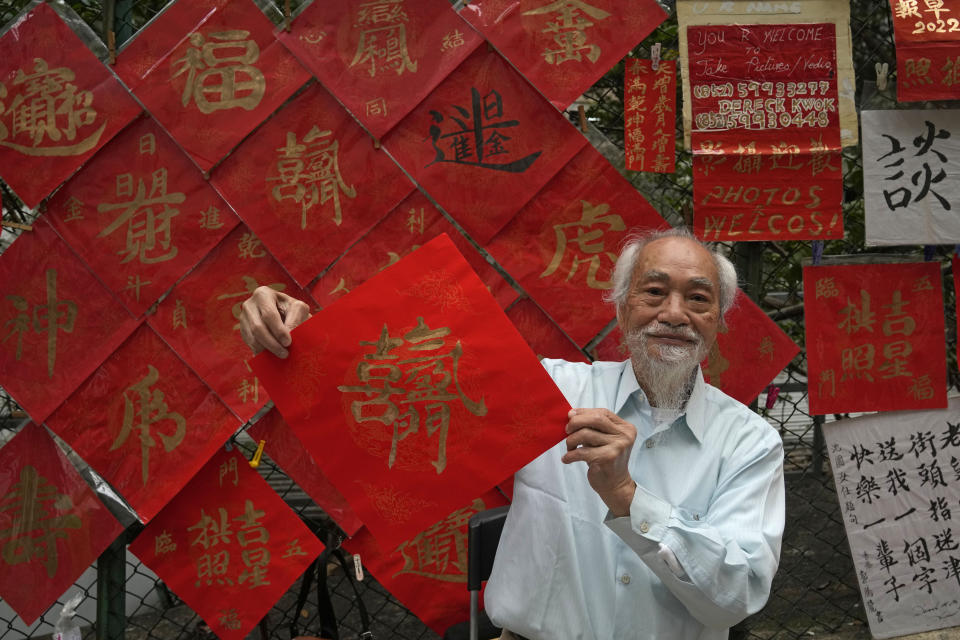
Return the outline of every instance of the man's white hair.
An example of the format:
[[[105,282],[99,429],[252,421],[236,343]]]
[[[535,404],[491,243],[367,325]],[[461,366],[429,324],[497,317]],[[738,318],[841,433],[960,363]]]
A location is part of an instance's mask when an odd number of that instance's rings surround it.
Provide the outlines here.
[[[615,265],[612,278],[612,287],[604,298],[616,306],[618,314],[624,309],[629,295],[634,271],[641,252],[649,243],[665,238],[682,238],[694,241],[708,251],[712,257],[719,277],[717,295],[721,313],[720,324],[725,327],[725,314],[733,307],[736,295],[737,285],[736,268],[729,259],[713,250],[684,227],[663,230],[647,231],[631,233],[627,238]]]

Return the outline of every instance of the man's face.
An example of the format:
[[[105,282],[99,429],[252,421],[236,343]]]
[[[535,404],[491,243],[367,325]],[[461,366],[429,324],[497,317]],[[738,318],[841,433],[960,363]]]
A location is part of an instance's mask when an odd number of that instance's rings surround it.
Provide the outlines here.
[[[668,237],[653,241],[644,248],[639,256],[625,306],[618,313],[619,324],[630,345],[643,344],[648,358],[661,362],[685,360],[696,352],[695,363],[703,358],[716,339],[720,319],[719,296],[719,278],[711,253],[696,242],[685,238]]]

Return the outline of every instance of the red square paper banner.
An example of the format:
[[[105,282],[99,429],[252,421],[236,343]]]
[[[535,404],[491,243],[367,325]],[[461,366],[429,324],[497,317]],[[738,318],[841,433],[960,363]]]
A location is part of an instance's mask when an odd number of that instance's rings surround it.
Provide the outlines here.
[[[27,625],[31,625],[91,564],[122,531],[122,527],[77,472],[44,429],[30,423],[0,449],[0,586],[0,597],[13,608]]]
[[[893,18],[897,63],[897,100],[903,102],[938,100],[955,100],[960,98],[960,0],[942,0],[918,2],[914,0],[890,0]]]
[[[372,140],[327,91],[313,84],[288,104],[253,135],[216,171],[212,182],[224,197],[301,285],[305,286],[317,275],[385,215],[413,189],[411,182],[383,151],[375,149]]]
[[[178,142],[202,170],[207,171],[309,79],[309,74],[272,35],[273,26],[253,1],[247,0],[210,0],[204,3],[180,0],[164,11],[135,37],[120,53],[115,70],[151,113]]]
[[[538,190],[586,144],[585,138],[543,100],[509,64],[490,48],[481,45],[384,139],[384,146],[436,202],[481,245],[489,241]]]
[[[324,473],[348,501],[384,550],[391,550],[483,489],[490,488],[557,442],[562,437],[568,406],[533,354],[449,239],[442,235],[370,280],[296,329],[288,359],[281,360],[267,353],[254,358],[253,366],[285,418]]]
[[[487,246],[489,252],[578,345],[584,346],[607,325],[615,313],[614,309],[603,301],[603,295],[612,288],[612,272],[619,248],[631,230],[665,229],[669,226],[652,207],[591,145],[587,146],[548,183]]]
[[[656,71],[652,70],[652,61],[628,58],[625,65],[624,90],[624,133],[626,166],[628,170],[664,173],[673,173],[675,168],[676,114],[676,61],[660,61]]]
[[[538,358],[556,358],[563,359],[573,362],[588,362],[584,354],[530,298],[525,297],[516,301],[506,312],[508,317],[533,351],[537,354]]]
[[[395,263],[430,240],[443,233],[447,234],[490,290],[501,307],[505,308],[517,298],[517,293],[510,285],[484,258],[476,249],[442,214],[418,189],[414,191],[333,265],[317,282],[312,291],[314,297],[321,306],[326,306],[349,292],[369,277]]]
[[[149,324],[220,397],[243,422],[250,420],[270,398],[248,364],[253,355],[240,336],[241,305],[258,286],[266,286],[299,299],[308,298],[246,226],[241,223],[189,274],[179,282],[160,304],[155,314],[148,317]]]
[[[462,11],[462,15],[487,37],[558,109],[564,110],[589,87],[668,17],[659,4],[653,0],[472,0]]]
[[[223,640],[242,640],[324,548],[295,514],[237,451],[227,452],[221,449],[197,473],[190,482],[139,535],[129,548],[140,560],[158,574],[181,599],[204,619],[214,633]]]
[[[694,171],[694,231],[705,240],[757,241],[838,238],[843,237],[841,169],[835,34],[833,23],[818,24],[689,26],[687,32],[692,100]]]
[[[124,497],[144,522],[149,521],[184,485],[239,425],[219,400],[146,325],[142,325],[48,420],[48,426],[59,435]]]
[[[808,394],[811,413],[817,414],[914,409],[944,408],[947,404],[943,304],[939,263],[918,263],[804,267],[804,296],[808,369]]]
[[[104,150],[58,191],[49,204],[49,218],[54,228],[135,315],[141,315],[228,233],[239,222],[228,206],[204,180],[167,134],[148,116],[143,116],[117,136]]]
[[[273,408],[255,424],[247,430],[247,434],[256,442],[264,441],[264,453],[280,466],[287,475],[303,489],[324,512],[334,520],[347,536],[351,536],[359,530],[363,524],[352,510],[346,500],[326,478],[290,427],[284,420],[277,409]]]
[[[279,30],[277,36],[376,138],[382,137],[438,84],[482,41],[481,37],[454,12],[447,0],[397,0],[387,3],[358,0],[341,0],[337,2],[313,2],[293,21],[291,31]]]
[[[352,554],[359,556],[365,570],[374,575],[379,583],[436,633],[441,634],[452,625],[470,619],[470,595],[466,587],[468,564],[468,521],[474,514],[509,504],[498,491],[492,490],[419,532],[390,551],[382,551],[367,530],[361,530],[358,535],[344,542],[344,547]]]
[[[0,148],[0,174],[29,208],[33,208],[56,187],[140,112],[140,107],[48,3],[42,3],[11,25],[0,39]]]
[[[0,325],[5,329],[0,344],[0,384],[35,421],[42,422],[98,366],[129,336],[137,322],[75,256],[49,226],[45,218],[39,218],[31,231],[23,233],[0,257]]]

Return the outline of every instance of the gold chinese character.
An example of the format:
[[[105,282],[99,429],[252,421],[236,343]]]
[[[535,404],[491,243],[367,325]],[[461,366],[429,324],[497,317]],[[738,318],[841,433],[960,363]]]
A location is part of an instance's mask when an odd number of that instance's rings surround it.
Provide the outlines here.
[[[882,379],[889,379],[895,377],[913,377],[912,373],[906,369],[907,363],[906,359],[912,352],[912,345],[909,341],[900,340],[885,344],[883,350],[883,354],[886,359],[879,368]]]
[[[833,277],[824,277],[826,278],[821,278],[816,281],[816,291],[815,295],[816,299],[827,298],[834,298],[840,294]]]
[[[186,434],[186,422],[181,414],[169,411],[163,392],[152,387],[159,381],[159,371],[148,363],[148,374],[141,380],[131,385],[123,392],[124,412],[122,427],[110,448],[113,451],[124,445],[130,434],[134,429],[138,430],[142,457],[141,464],[142,485],[146,486],[149,475],[149,451],[158,444],[151,433],[152,425],[168,421],[174,426],[172,434],[159,433],[165,452],[171,452],[181,444]]]
[[[819,396],[824,396],[824,385],[829,384],[830,386],[830,396],[835,397],[836,395],[836,384],[834,372],[833,370],[826,370],[821,372],[819,377],[818,392]]]
[[[924,375],[914,379],[909,389],[909,393],[914,399],[921,400],[928,400],[934,398],[934,390],[932,386],[931,380],[929,375]]]
[[[420,207],[418,211],[416,208],[411,208],[408,213],[406,225],[411,234],[418,233],[422,235],[424,231],[425,217],[424,207]]]
[[[841,362],[844,373],[841,378],[841,382],[849,378],[864,378],[873,383],[873,378],[871,371],[874,365],[875,347],[871,344],[863,344],[852,348],[846,348],[841,351]]]
[[[238,258],[243,259],[254,259],[266,257],[267,255],[266,251],[263,249],[261,241],[251,233],[244,233],[239,241],[237,246],[238,252]]]
[[[178,254],[178,248],[172,245],[172,218],[179,215],[179,210],[168,205],[184,203],[186,194],[179,192],[167,193],[167,168],[160,168],[151,175],[151,187],[148,195],[143,178],[137,179],[137,188],[132,200],[124,202],[98,204],[98,212],[121,210],[120,215],[98,233],[97,238],[107,237],[123,225],[127,225],[125,247],[117,253],[123,257],[121,264],[127,263],[136,256],[141,264],[152,264],[171,260]],[[117,197],[129,195],[121,184],[127,184],[128,180],[123,180],[118,176]],[[128,178],[132,186],[132,174],[123,174],[123,178]]]
[[[912,292],[916,293],[926,291],[933,291],[933,285],[931,281],[929,276],[922,276],[913,283]]]
[[[233,299],[238,298],[247,298],[260,286],[257,280],[251,276],[245,275],[240,277],[244,284],[244,289],[238,292],[221,294],[217,298],[217,300]],[[231,309],[232,314],[237,323],[233,325],[233,330],[240,331],[240,318],[242,314],[242,309],[243,299],[233,305]],[[276,291],[285,291],[286,285],[282,283],[273,283],[266,286]]]
[[[464,45],[465,41],[462,34],[457,28],[452,31],[444,35],[442,42],[441,53]]]
[[[236,608],[230,608],[228,609],[220,610],[220,614],[218,620],[221,627],[227,629],[234,630],[238,630],[242,628],[242,623],[239,618],[239,614]]]
[[[921,18],[921,16],[918,12],[918,0],[898,0],[894,10],[895,17],[902,19],[912,17]]]
[[[866,290],[860,289],[861,304],[860,308],[847,297],[847,306],[841,309],[840,313],[842,320],[837,326],[842,329],[851,334],[864,330],[872,332],[875,321],[875,314],[870,311],[870,295]]]
[[[822,142],[822,135],[816,139],[810,139],[810,153],[811,157],[807,164],[811,167],[811,172],[814,177],[825,170],[837,171],[839,167],[833,166],[829,161],[836,155]]]
[[[710,174],[719,165],[725,162],[725,152],[722,148],[722,142],[710,141],[704,141],[700,143],[700,149],[695,151],[700,169],[705,176]]]
[[[404,560],[404,565],[393,577],[403,574],[418,575],[442,581],[466,583],[467,577],[467,523],[473,515],[484,510],[485,506],[482,500],[476,498],[471,505],[453,512],[445,519],[433,525],[410,540],[401,544],[398,549]]]
[[[403,6],[403,0],[373,0],[359,5],[353,25],[362,29],[354,57],[349,66],[368,65],[369,77],[375,77],[378,71],[392,71],[401,76],[406,71],[417,72],[418,62],[410,59],[406,39],[406,23],[408,18]]]
[[[140,301],[140,292],[141,288],[152,283],[151,281],[142,281],[138,273],[134,275],[129,275],[127,279],[127,285],[121,290],[123,291],[134,290],[135,300]]]
[[[554,225],[556,248],[553,258],[539,277],[543,278],[554,274],[563,262],[566,255],[568,242],[573,242],[583,257],[575,255],[565,280],[570,281],[581,264],[588,264],[585,284],[594,289],[609,289],[613,285],[611,280],[600,280],[597,276],[606,261],[611,268],[616,260],[616,254],[605,250],[603,237],[605,230],[599,227],[606,227],[606,231],[622,231],[626,228],[621,216],[614,214],[608,215],[609,205],[605,203],[594,204],[581,199],[581,217],[576,221]],[[566,231],[571,228],[575,232],[575,236],[569,239]]]
[[[148,133],[140,137],[138,144],[138,150],[140,155],[155,155],[156,151],[156,139],[153,133]]]
[[[941,70],[945,73],[944,74],[941,83],[950,87],[960,83],[960,57],[956,57],[954,58],[948,58]]]
[[[299,543],[299,539],[297,538],[292,540],[287,543],[287,547],[282,558],[289,558],[291,557],[307,555],[307,552],[303,550]]]
[[[800,151],[799,145],[793,144],[789,144],[785,142],[780,142],[779,145],[770,145],[771,153],[770,158],[771,160],[770,169],[781,169],[798,170],[803,167],[802,163],[796,161]]]
[[[155,537],[155,555],[163,555],[175,551],[177,547],[176,543],[173,540],[171,534],[164,530]]]
[[[183,328],[187,329],[187,322],[186,309],[182,300],[178,299],[175,302],[175,306],[172,318],[173,329]]]
[[[222,507],[218,507],[219,522],[205,513],[204,508],[200,510],[201,516],[199,521],[187,528],[187,532],[194,531],[198,532],[190,546],[199,545],[205,550],[220,544],[230,544],[232,533],[226,509]]]
[[[6,323],[4,327],[10,327],[10,332],[3,338],[2,343],[6,343],[9,338],[16,334],[17,344],[15,359],[19,361],[22,354],[22,344],[23,334],[32,326],[35,333],[47,333],[47,354],[48,376],[52,378],[55,369],[58,332],[72,333],[78,312],[77,304],[71,300],[58,300],[57,287],[57,271],[49,268],[46,272],[46,305],[34,305],[32,312],[32,324],[28,301],[21,296],[13,295],[6,296],[17,311],[17,315]]]
[[[82,214],[84,203],[72,195],[64,204],[64,208],[68,215],[64,218],[64,222],[66,222],[85,219]]]
[[[207,210],[200,213],[201,219],[199,224],[200,228],[207,229],[218,229],[223,227],[224,223],[220,216],[220,210],[212,204]]]
[[[229,566],[229,562],[230,556],[228,550],[221,550],[212,554],[203,554],[197,558],[196,563],[197,579],[194,585],[199,587],[202,580],[209,586],[215,582],[221,585],[228,584],[233,586],[233,581],[226,576]]]
[[[930,58],[909,58],[904,61],[905,81],[908,84],[929,84],[934,81],[928,76],[931,64]]]
[[[523,16],[557,14],[554,22],[547,22],[542,32],[554,34],[553,39],[558,49],[545,49],[542,53],[547,63],[558,65],[571,60],[582,61],[581,51],[590,62],[596,62],[601,54],[601,48],[595,44],[588,44],[586,30],[595,24],[579,14],[598,20],[603,20],[610,16],[608,12],[592,6],[581,0],[556,0],[549,4],[523,12]]]
[[[882,329],[884,335],[889,336],[896,334],[908,336],[912,334],[916,326],[916,321],[903,310],[910,303],[902,299],[901,291],[897,290],[893,292],[890,305],[884,305],[883,308],[891,310],[884,317]]]
[[[940,14],[950,12],[950,9],[944,8],[944,0],[923,0],[927,8],[923,11],[926,13],[933,13],[935,21],[940,19]]]
[[[190,44],[184,56],[172,63],[181,67],[172,74],[171,79],[187,74],[181,100],[182,106],[187,107],[192,97],[201,113],[206,114],[219,110],[239,107],[249,111],[257,107],[265,94],[266,83],[263,73],[253,65],[258,61],[260,51],[256,42],[246,39],[250,32],[243,30],[230,30],[209,34],[209,42],[200,32],[192,32],[189,37]]]
[[[381,97],[379,97],[368,101],[365,105],[366,115],[370,117],[385,117],[387,114],[387,106],[385,100]]]
[[[237,532],[237,541],[244,549],[241,553],[242,560],[248,569],[238,576],[238,583],[242,584],[250,580],[249,588],[271,584],[265,579],[270,559],[270,551],[264,547],[245,548],[253,544],[264,544],[270,540],[269,533],[260,521],[265,516],[265,512],[261,510],[256,510],[251,500],[246,500],[244,514],[234,520],[242,524]]]
[[[238,486],[239,480],[238,470],[236,457],[230,457],[228,460],[221,464],[219,469],[218,486],[223,487],[224,478],[232,482],[233,486]]]
[[[764,336],[761,340],[758,350],[760,356],[765,357],[772,362],[774,354],[774,344],[772,338],[769,336]]]

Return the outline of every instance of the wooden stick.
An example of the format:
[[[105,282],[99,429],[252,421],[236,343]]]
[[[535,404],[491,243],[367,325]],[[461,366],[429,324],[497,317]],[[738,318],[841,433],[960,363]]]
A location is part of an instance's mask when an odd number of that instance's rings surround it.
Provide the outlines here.
[[[578,105],[578,109],[580,128],[583,133],[586,134],[588,133],[587,118],[586,120],[585,109],[583,105]]]
[[[26,231],[33,231],[33,225],[24,224],[5,220],[0,222],[0,226],[5,227],[19,229]]]
[[[114,31],[110,30],[107,35],[108,37],[109,61],[109,65],[115,65],[116,61],[116,56],[115,35]]]
[[[285,0],[284,5],[284,11],[285,29],[286,33],[291,31],[291,18],[290,20],[291,12],[291,4],[290,0]]]

